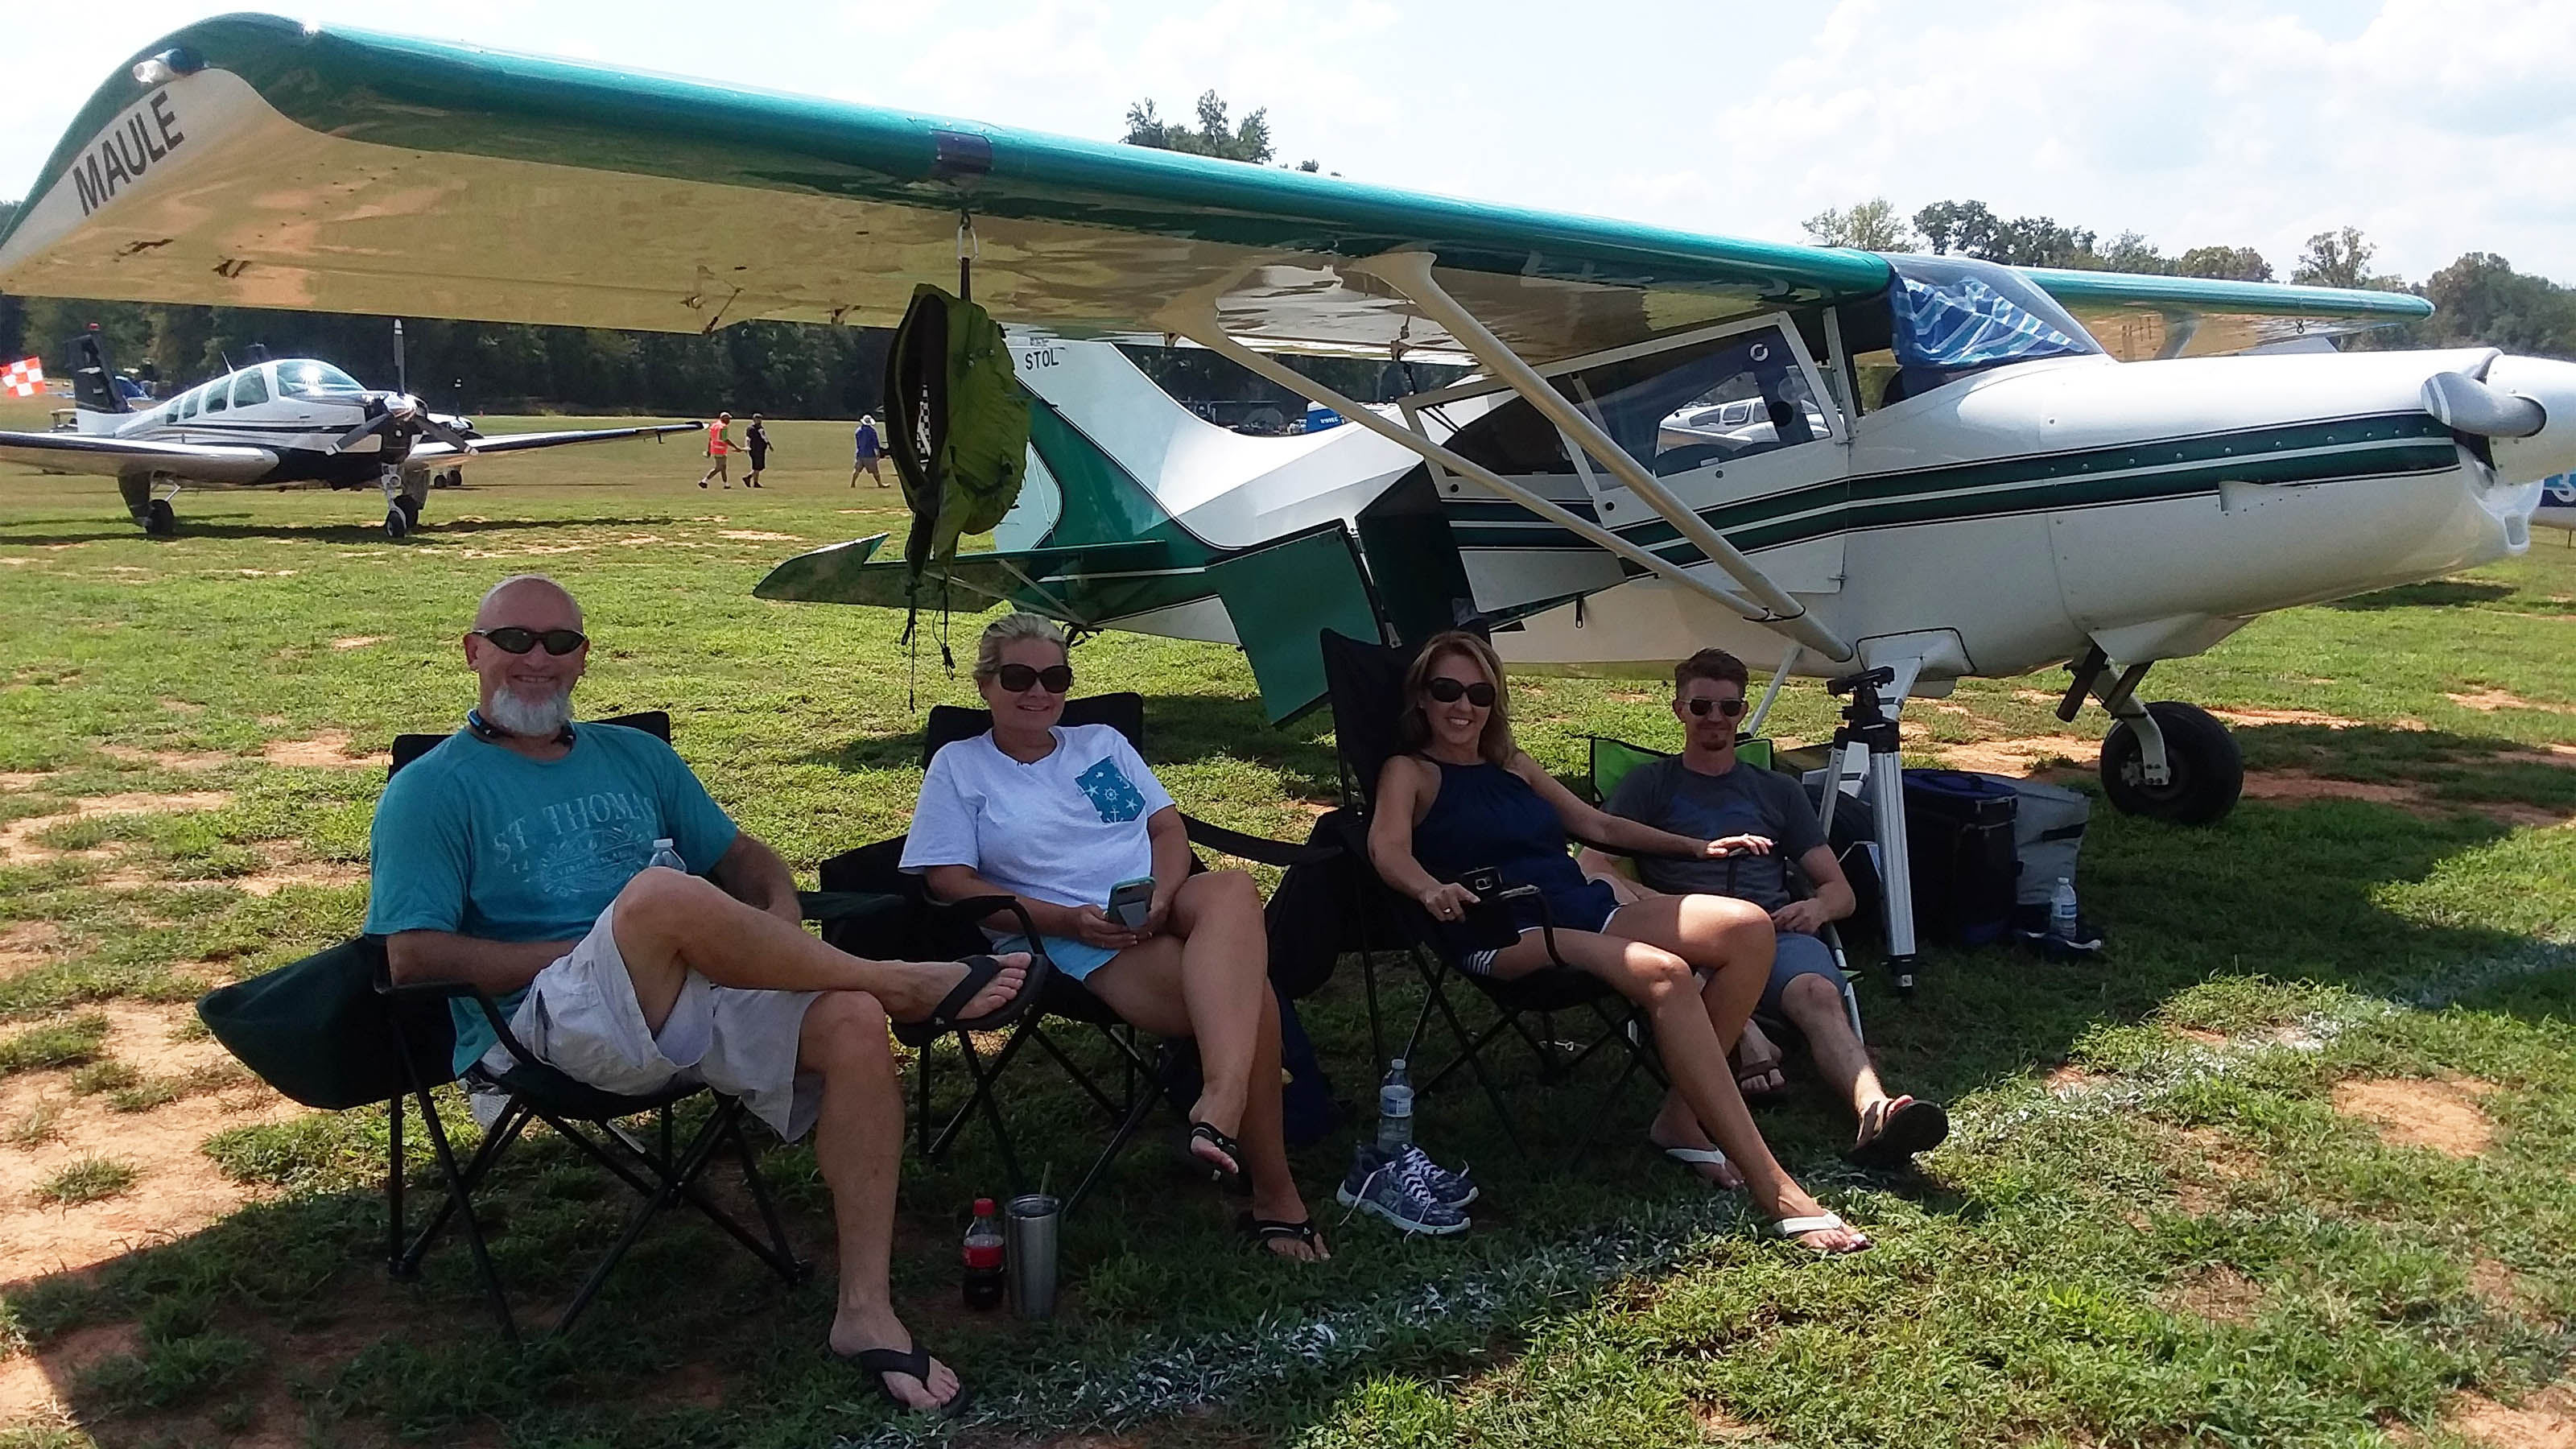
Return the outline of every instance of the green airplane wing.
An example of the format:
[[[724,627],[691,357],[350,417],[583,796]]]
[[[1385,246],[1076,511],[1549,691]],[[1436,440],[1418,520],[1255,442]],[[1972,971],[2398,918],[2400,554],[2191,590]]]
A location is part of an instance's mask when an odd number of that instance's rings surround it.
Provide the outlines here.
[[[2345,289],[2081,270],[2024,268],[2024,272],[2076,316],[2106,349],[2125,360],[2224,353],[2311,336],[2328,336],[2414,320],[2433,314],[2429,300],[2404,292]]]
[[[1740,239],[1414,193],[1299,172],[258,15],[232,15],[193,24],[147,46],[98,90],[54,151],[0,244],[0,290],[35,295],[268,307],[693,332],[757,318],[891,326],[917,282],[955,278],[963,221],[971,226],[976,299],[1004,321],[1080,337],[1160,338],[1176,303],[1213,302],[1230,333],[1267,350],[1454,353],[1441,327],[1347,264],[1392,251],[1430,251],[1442,286],[1524,357],[1541,363],[1775,309],[1869,300],[1889,285],[1890,266],[1873,253]],[[2180,330],[2193,315],[2301,316],[2318,304],[2358,318],[2386,317],[2387,294],[2340,294],[2341,302],[2177,284],[2070,282],[2121,317]]]

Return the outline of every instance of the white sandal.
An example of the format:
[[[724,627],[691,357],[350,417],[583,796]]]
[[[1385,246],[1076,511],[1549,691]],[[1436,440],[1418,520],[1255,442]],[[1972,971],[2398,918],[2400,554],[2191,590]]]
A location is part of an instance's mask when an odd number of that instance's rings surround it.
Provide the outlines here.
[[[1861,1241],[1851,1247],[1819,1250],[1827,1255],[1836,1255],[1863,1250],[1874,1245],[1868,1237],[1854,1230],[1836,1213],[1825,1211],[1816,1214],[1771,1220],[1766,1223],[1765,1230],[1774,1237],[1793,1241],[1811,1233],[1842,1230],[1854,1231]]]

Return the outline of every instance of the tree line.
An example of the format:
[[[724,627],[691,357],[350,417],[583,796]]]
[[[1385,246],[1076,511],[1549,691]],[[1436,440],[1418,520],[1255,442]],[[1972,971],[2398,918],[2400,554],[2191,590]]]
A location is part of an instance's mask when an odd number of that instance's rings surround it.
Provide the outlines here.
[[[2514,269],[2504,256],[2470,251],[2417,283],[2373,269],[2378,250],[2359,229],[2348,226],[2308,236],[2283,279],[2256,247],[2217,244],[2189,248],[2169,256],[2136,231],[2123,231],[2104,244],[2097,232],[2039,216],[2002,217],[1981,201],[1939,201],[1906,216],[1882,196],[1815,215],[1802,224],[1811,241],[1884,253],[1953,253],[2012,265],[2104,270],[2232,280],[2410,292],[2436,304],[2431,318],[2365,332],[2342,340],[2347,348],[2497,347],[2523,354],[2576,359],[2576,289]]]

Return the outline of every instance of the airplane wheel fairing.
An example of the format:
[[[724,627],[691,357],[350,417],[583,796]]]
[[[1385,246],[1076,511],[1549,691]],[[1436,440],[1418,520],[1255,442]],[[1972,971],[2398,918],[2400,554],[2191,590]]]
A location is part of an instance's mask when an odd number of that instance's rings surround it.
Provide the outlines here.
[[[149,503],[143,525],[146,535],[168,537],[176,534],[175,511],[167,499],[155,499]]]
[[[2126,723],[2117,723],[2104,739],[2099,770],[2110,803],[2124,813],[2186,825],[2209,825],[2227,816],[2239,798],[2243,784],[2242,753],[2225,725],[2198,707],[2178,701],[2158,701],[2146,705],[2163,735],[2170,777],[2164,786],[2149,786],[2143,780],[2142,750],[2135,734]]]
[[[411,520],[408,514],[398,506],[388,509],[384,525],[386,534],[389,539],[398,541],[406,537],[410,529]]]

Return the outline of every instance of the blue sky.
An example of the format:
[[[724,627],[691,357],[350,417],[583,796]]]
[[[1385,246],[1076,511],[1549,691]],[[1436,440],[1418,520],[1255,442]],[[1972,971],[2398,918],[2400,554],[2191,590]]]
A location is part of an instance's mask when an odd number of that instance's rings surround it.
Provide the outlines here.
[[[417,0],[408,6],[307,4],[298,16],[1070,133],[1114,138],[1130,101],[1149,96],[1180,116],[1211,86],[1242,110],[1267,106],[1282,153],[1369,182],[1770,239],[1798,240],[1802,217],[1878,194],[1908,211],[1939,199],[1981,198],[2001,213],[2043,213],[2111,235],[2132,228],[2162,246],[2255,245],[2284,270],[2310,232],[2357,224],[2381,247],[2377,266],[2417,280],[2470,248],[2500,252],[2522,268],[2576,282],[2576,5],[2529,0],[2196,3],[2192,0],[1844,0],[1828,5],[1210,0],[1190,5],[1086,0],[946,0],[730,7],[598,0]],[[74,110],[130,51],[217,6],[125,0],[115,5],[15,7],[8,21],[12,126],[0,136],[0,196],[21,196]]]

